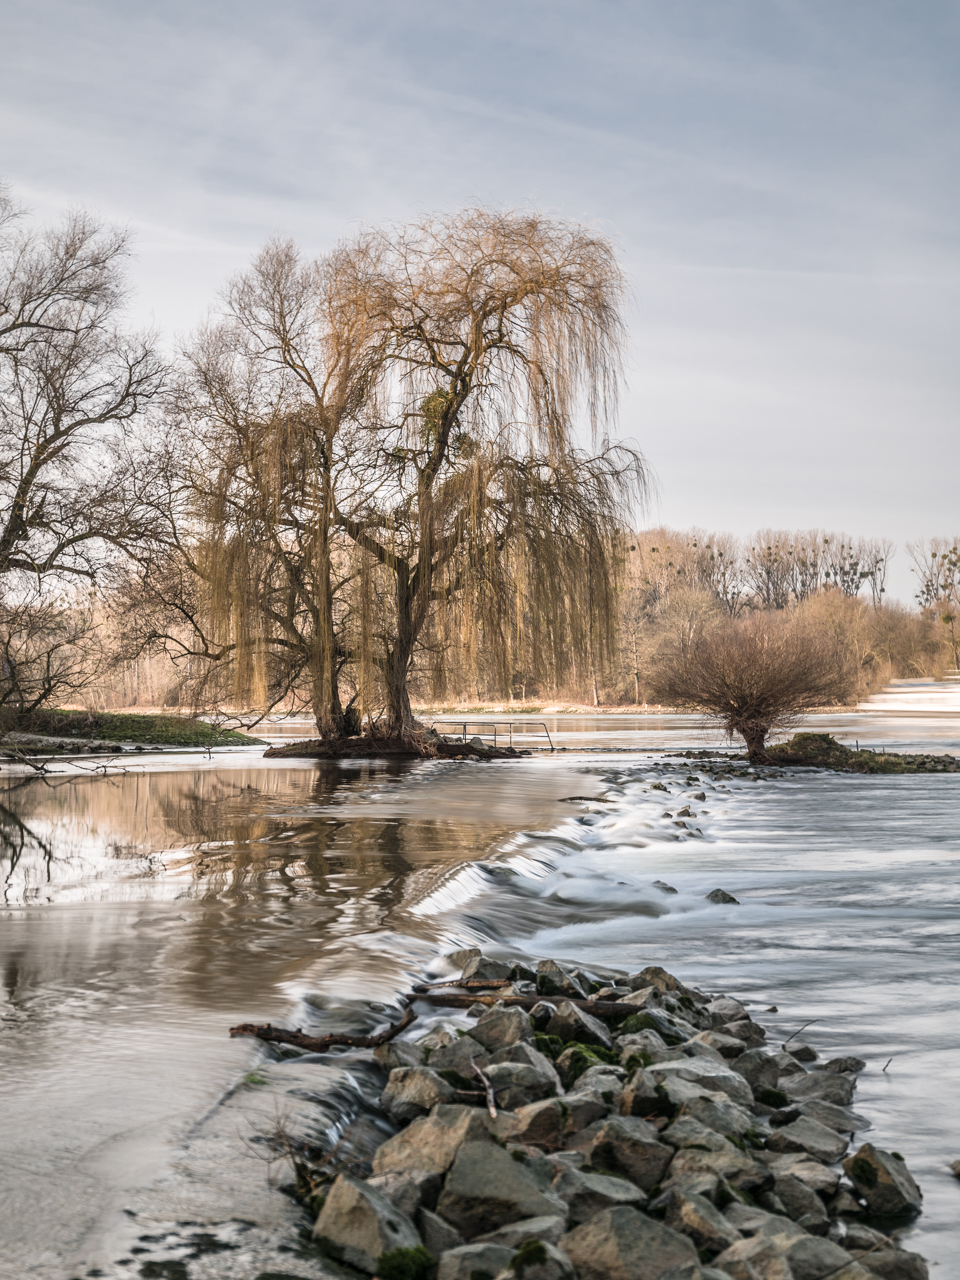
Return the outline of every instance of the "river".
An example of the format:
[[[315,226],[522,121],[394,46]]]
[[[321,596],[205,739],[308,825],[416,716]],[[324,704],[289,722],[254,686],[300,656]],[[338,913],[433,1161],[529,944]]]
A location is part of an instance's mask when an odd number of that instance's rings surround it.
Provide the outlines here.
[[[780,778],[731,777],[722,782],[664,752],[711,741],[687,718],[599,716],[547,720],[559,751],[511,763],[325,764],[263,760],[255,750],[129,757],[106,766],[62,764],[46,779],[7,770],[0,793],[4,902],[0,908],[2,1277],[66,1280],[95,1275],[257,1276],[256,1253],[229,1250],[231,1221],[256,1222],[275,1242],[291,1232],[296,1212],[245,1150],[233,1089],[260,1058],[253,1041],[227,1038],[228,1026],[246,1020],[326,1028],[338,1024],[338,1002],[393,999],[437,952],[475,941],[492,950],[630,969],[659,962],[689,982],[780,1010],[759,1017],[782,1039],[812,1020],[807,1036],[825,1054],[852,1052],[868,1059],[856,1103],[873,1121],[872,1141],[903,1153],[925,1191],[925,1207],[908,1243],[950,1274],[960,1250],[960,1186],[946,1166],[960,1155],[960,1032],[955,1011],[960,895],[959,775],[860,777],[797,772]],[[928,689],[901,686],[865,715],[820,718],[814,726],[875,747],[960,751],[960,689],[950,689],[931,714]],[[218,1247],[178,1273],[149,1269],[155,1239],[141,1229],[159,1185],[172,1222],[218,1223]],[[696,810],[702,837],[687,838],[662,816],[667,797],[648,788],[656,778]],[[197,1124],[220,1124],[216,1159],[183,1175],[185,1148],[206,1159]],[[718,886],[737,896],[739,906],[714,906],[703,897]],[[289,1274],[321,1274],[293,1259]],[[667,896],[651,884],[659,878],[679,890]]]

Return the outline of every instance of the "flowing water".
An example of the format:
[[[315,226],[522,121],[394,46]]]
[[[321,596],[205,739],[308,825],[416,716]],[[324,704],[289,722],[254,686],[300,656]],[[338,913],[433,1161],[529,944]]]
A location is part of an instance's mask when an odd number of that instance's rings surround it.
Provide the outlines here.
[[[780,777],[726,777],[663,752],[710,740],[684,717],[597,717],[547,722],[563,751],[510,763],[325,764],[266,761],[247,749],[207,757],[179,753],[119,762],[94,775],[66,763],[46,779],[7,774],[0,797],[4,903],[0,910],[0,1147],[0,1276],[67,1280],[86,1275],[136,1276],[150,1246],[131,1246],[130,1209],[143,1210],[145,1187],[165,1185],[171,1220],[203,1222],[234,1217],[288,1234],[295,1214],[284,1197],[268,1190],[265,1167],[248,1158],[233,1192],[226,1170],[242,1142],[243,1093],[228,1094],[261,1057],[253,1041],[226,1037],[233,1022],[264,1021],[322,1029],[351,1022],[350,1001],[392,1001],[438,952],[477,941],[493,953],[541,955],[631,971],[658,962],[688,981],[780,1012],[756,1014],[781,1040],[812,1020],[806,1035],[824,1054],[855,1053],[868,1060],[856,1103],[874,1122],[873,1141],[903,1153],[925,1191],[925,1209],[910,1239],[947,1276],[960,1273],[960,1187],[946,1166],[960,1155],[960,1039],[956,1011],[960,775],[858,777],[796,772]],[[815,725],[873,746],[960,752],[960,699],[930,717],[909,688],[896,705]],[[197,1121],[221,1116],[216,1159],[176,1183],[169,1173],[191,1144],[200,1161]],[[662,814],[690,803],[702,835],[684,833]],[[714,906],[703,897],[718,886],[737,896],[739,906]],[[659,878],[678,890],[669,895],[652,886]],[[210,1200],[222,1164],[220,1201]],[[191,1262],[189,1279],[209,1273]]]

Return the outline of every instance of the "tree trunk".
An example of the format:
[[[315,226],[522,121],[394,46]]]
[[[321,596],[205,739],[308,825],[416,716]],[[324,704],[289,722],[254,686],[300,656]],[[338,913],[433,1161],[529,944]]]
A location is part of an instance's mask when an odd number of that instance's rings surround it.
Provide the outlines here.
[[[396,634],[392,648],[388,651],[383,672],[387,702],[386,728],[389,736],[408,736],[414,730],[414,719],[410,705],[408,687],[408,679],[415,637],[415,630],[413,614],[414,601],[406,573],[398,570],[396,577]]]
[[[740,727],[736,730],[745,740],[749,763],[765,763],[768,759],[765,750],[766,727],[752,723]]]

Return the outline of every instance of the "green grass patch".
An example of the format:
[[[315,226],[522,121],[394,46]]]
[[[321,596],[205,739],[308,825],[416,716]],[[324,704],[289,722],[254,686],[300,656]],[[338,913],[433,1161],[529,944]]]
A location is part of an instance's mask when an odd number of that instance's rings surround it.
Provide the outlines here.
[[[262,740],[234,730],[219,730],[206,722],[185,716],[55,710],[36,710],[18,720],[14,728],[20,732],[83,740],[103,740],[150,745],[213,747],[223,745],[267,745]]]
[[[960,771],[960,758],[948,755],[939,756],[916,753],[880,753],[864,749],[855,750],[837,742],[830,734],[807,732],[795,734],[789,742],[772,746],[767,751],[768,759],[775,764],[822,768],[830,770],[866,774],[907,774]]]

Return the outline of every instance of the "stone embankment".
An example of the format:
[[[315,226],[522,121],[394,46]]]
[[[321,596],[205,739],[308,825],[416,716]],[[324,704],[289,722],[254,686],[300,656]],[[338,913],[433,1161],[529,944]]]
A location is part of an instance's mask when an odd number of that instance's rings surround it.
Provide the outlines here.
[[[795,1038],[776,1048],[740,1001],[692,990],[658,967],[606,981],[547,960],[529,969],[467,951],[450,957],[462,974],[447,986],[419,989],[435,1006],[477,1000],[465,1015],[435,1018],[425,1036],[413,1030],[376,1048],[375,1057],[388,1075],[380,1106],[398,1130],[362,1159],[347,1140],[323,1162],[296,1161],[300,1196],[316,1214],[313,1238],[338,1265],[383,1280],[865,1280],[922,1280],[929,1274],[923,1258],[899,1245],[898,1234],[921,1209],[921,1193],[901,1156],[856,1138],[871,1125],[851,1107],[863,1060],[846,1056],[821,1063],[815,1048]]]

